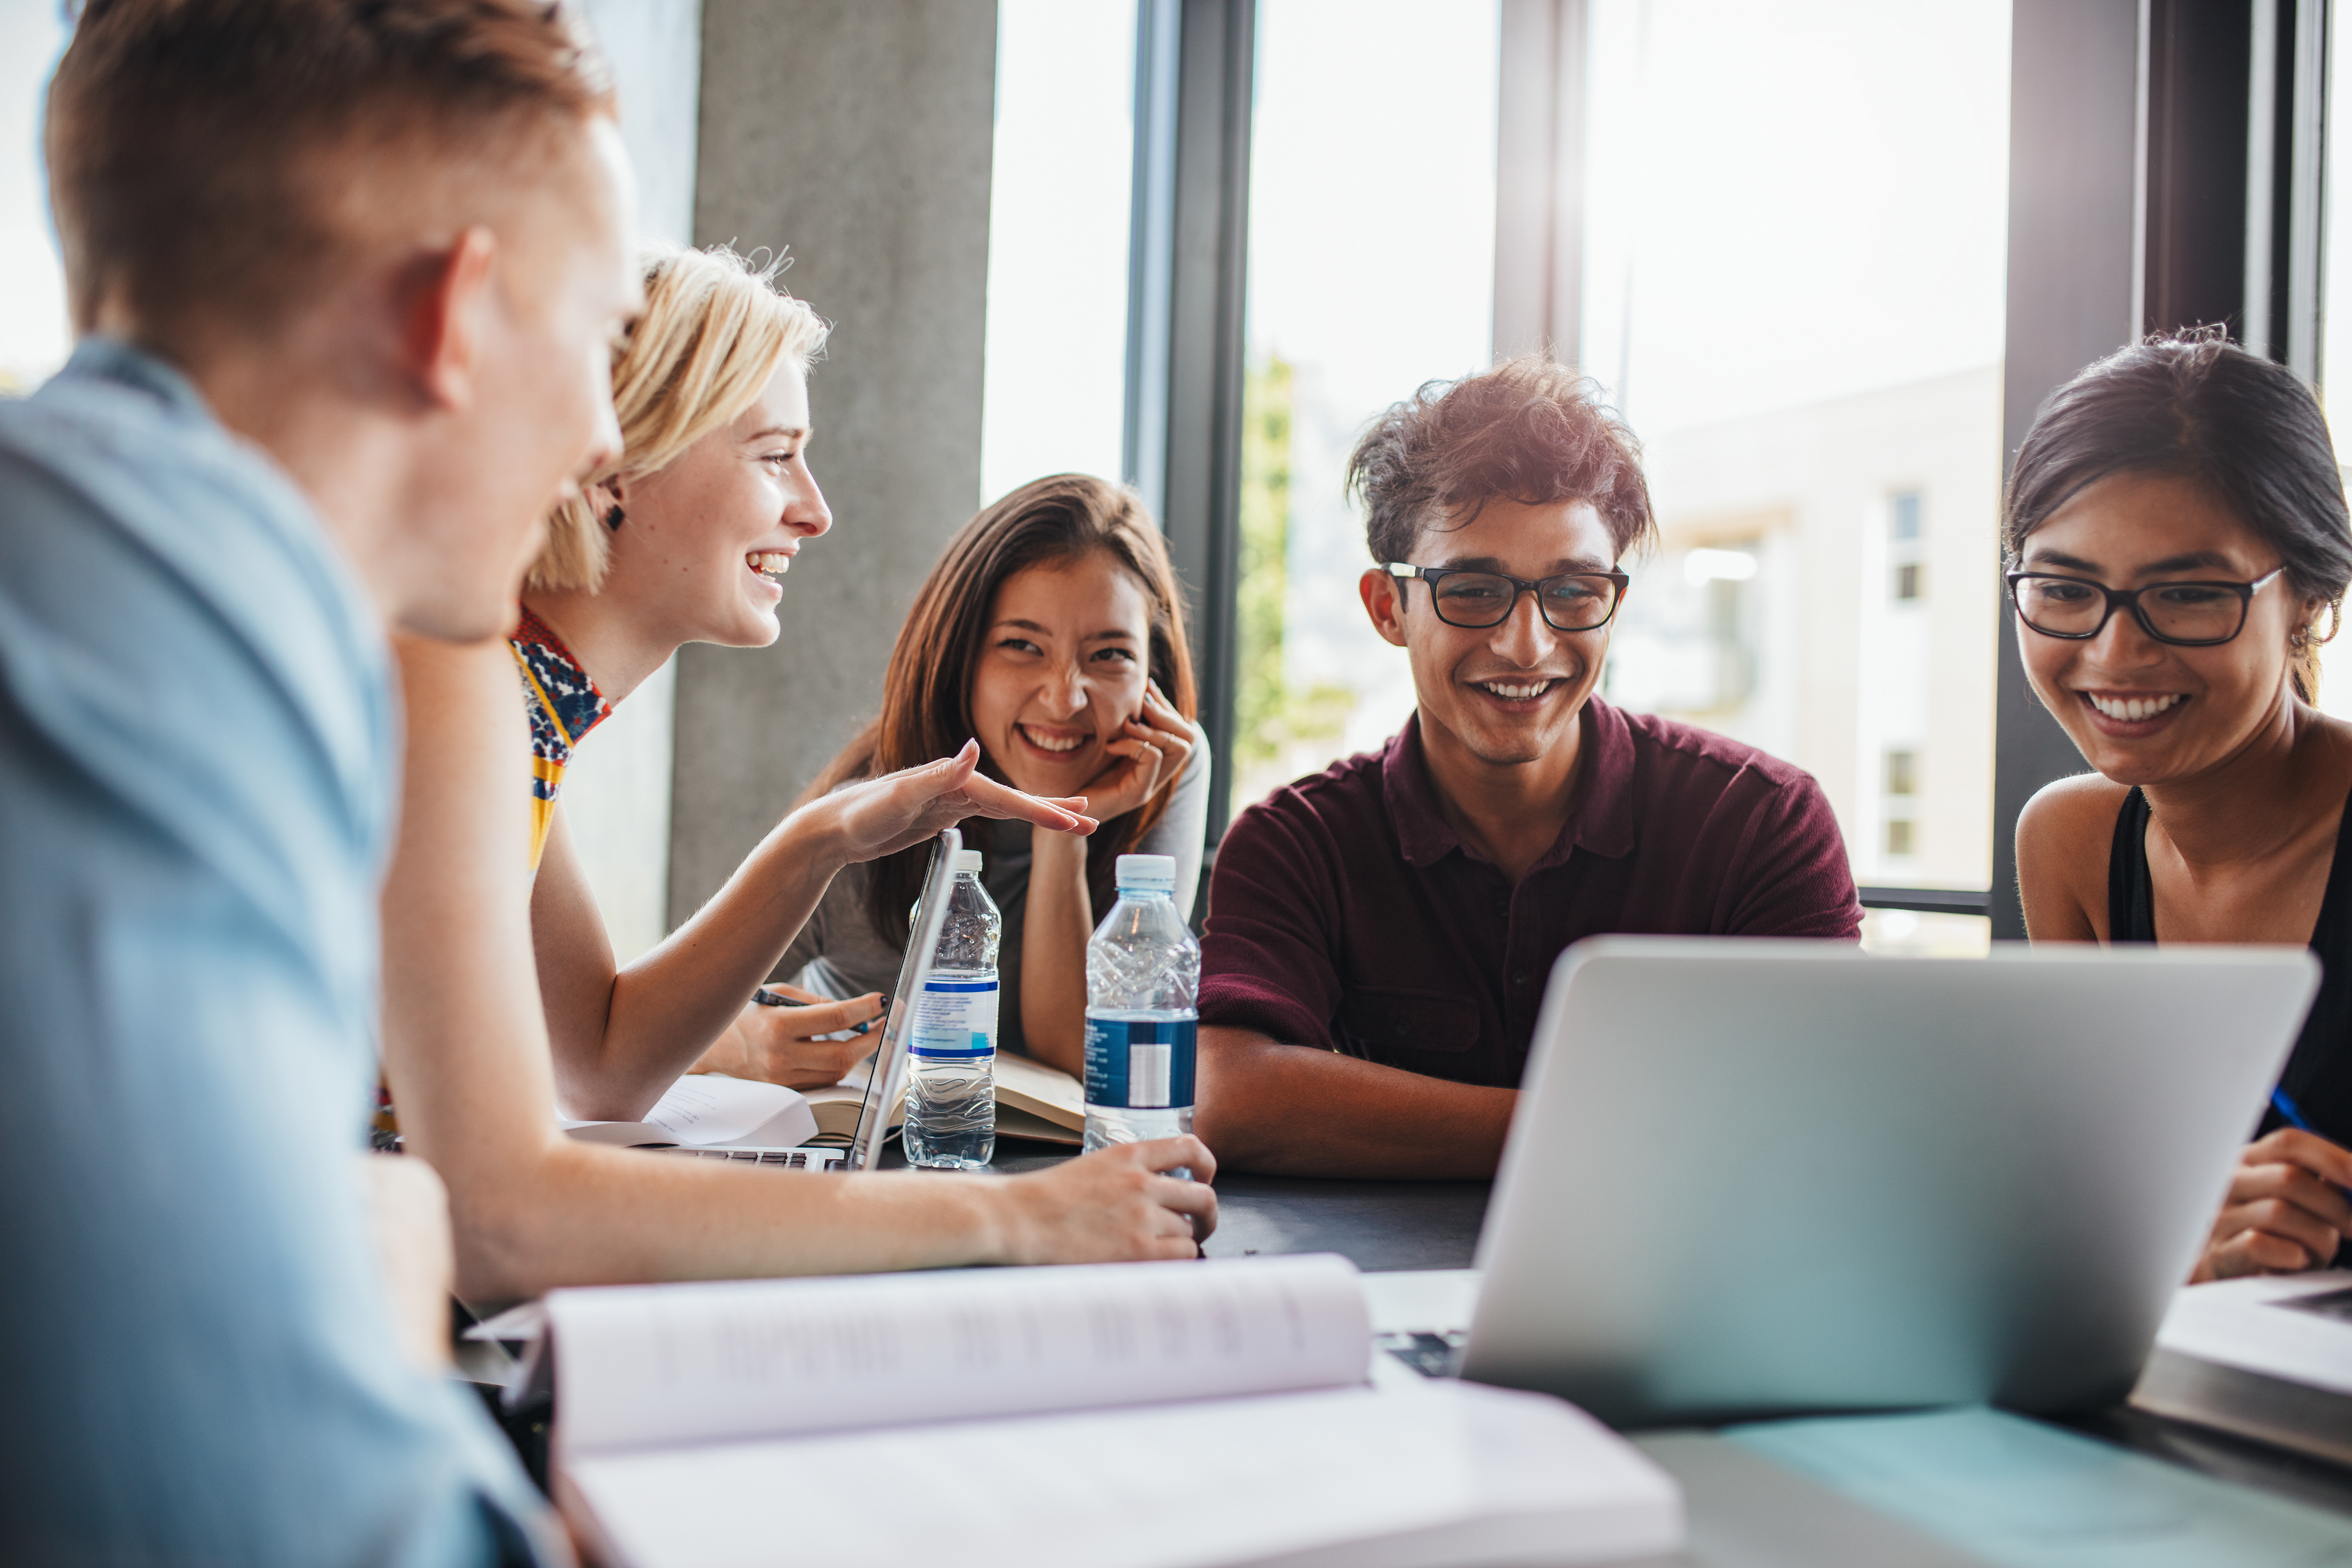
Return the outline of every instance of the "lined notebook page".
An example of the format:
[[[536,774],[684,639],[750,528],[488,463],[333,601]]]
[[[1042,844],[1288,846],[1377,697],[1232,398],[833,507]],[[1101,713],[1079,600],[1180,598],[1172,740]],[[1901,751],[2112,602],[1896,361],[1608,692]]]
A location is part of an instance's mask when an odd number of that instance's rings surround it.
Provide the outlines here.
[[[561,1399],[558,1440],[571,1453],[1295,1390],[1363,1382],[1370,1352],[1369,1320],[1355,1267],[1337,1256],[942,1272],[861,1278],[619,1287],[553,1291],[548,1299]]]

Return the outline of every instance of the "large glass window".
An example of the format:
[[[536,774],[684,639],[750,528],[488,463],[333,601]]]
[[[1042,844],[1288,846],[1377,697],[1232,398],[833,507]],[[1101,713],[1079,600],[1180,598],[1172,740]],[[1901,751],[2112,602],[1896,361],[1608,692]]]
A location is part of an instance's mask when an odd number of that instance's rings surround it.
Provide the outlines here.
[[[983,500],[1052,472],[1081,471],[1116,479],[1121,473],[1127,330],[1136,8],[1098,0],[1001,0],[987,292],[982,475]]]
[[[1821,781],[1841,821],[1859,883],[1982,889],[1990,881],[2010,59],[2007,0],[1954,0],[1930,7],[1840,0],[1764,7],[1741,0],[1591,0],[1582,358],[1643,439],[1664,548],[1636,570],[1605,678],[1611,700],[1710,727],[1804,766]],[[1871,918],[1875,944],[1936,950],[1980,947],[1990,937],[1983,919],[1889,911]]]
[[[1238,664],[1233,801],[1236,809],[1335,758],[1379,745],[1412,710],[1412,687],[1403,654],[1373,633],[1358,599],[1357,578],[1369,563],[1360,519],[1342,491],[1346,458],[1369,420],[1426,380],[1469,374],[1488,363],[1492,334],[1498,38],[1494,1],[1432,5],[1422,0],[1260,0],[1251,165]]]
[[[25,394],[63,363],[69,343],[61,270],[47,206],[45,176],[40,163],[38,124],[42,90],[66,38],[57,5],[51,4],[16,4],[0,6],[0,395]]]
[[[2344,110],[2352,100],[2352,18],[2340,12],[2327,31],[2329,101],[2327,112],[2322,260],[2319,378],[2341,473],[2352,479],[2352,113]],[[2345,634],[2324,650],[2319,701],[2325,711],[2352,719],[2352,634]]]

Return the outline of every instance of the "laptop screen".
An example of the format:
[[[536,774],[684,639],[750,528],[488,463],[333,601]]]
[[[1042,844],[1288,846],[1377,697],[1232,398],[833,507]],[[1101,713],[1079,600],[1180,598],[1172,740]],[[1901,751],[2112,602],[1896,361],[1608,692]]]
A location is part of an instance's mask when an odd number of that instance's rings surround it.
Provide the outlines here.
[[[904,1081],[911,1016],[929,975],[954,878],[955,858],[962,845],[959,829],[943,829],[935,842],[897,984],[889,1001],[883,1039],[874,1058],[845,1167],[852,1172],[871,1169],[887,1137],[888,1116]]]

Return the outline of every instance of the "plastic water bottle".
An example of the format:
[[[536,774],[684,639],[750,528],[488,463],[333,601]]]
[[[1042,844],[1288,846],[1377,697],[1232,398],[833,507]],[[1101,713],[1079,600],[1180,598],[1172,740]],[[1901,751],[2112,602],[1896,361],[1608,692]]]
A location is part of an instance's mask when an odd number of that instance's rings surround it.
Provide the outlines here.
[[[1173,900],[1174,859],[1166,856],[1126,855],[1116,861],[1118,900],[1089,942],[1087,958],[1087,993],[1085,1068],[1085,1149],[1190,1133],[1193,1121],[1200,947]]]
[[[995,1131],[993,1064],[998,1035],[1001,914],[980,880],[983,855],[969,850],[958,852],[954,879],[929,977],[916,1003],[909,1039],[910,1073],[903,1139],[908,1163],[927,1168],[973,1169],[986,1167],[992,1156]]]

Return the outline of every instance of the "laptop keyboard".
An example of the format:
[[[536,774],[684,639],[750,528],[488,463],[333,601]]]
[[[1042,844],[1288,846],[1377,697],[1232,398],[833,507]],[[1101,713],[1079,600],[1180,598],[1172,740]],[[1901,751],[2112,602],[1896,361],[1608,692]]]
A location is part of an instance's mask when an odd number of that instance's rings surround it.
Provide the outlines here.
[[[1374,1335],[1377,1346],[1425,1377],[1443,1377],[1455,1375],[1467,1331],[1453,1331],[1444,1332],[1386,1331]]]
[[[679,1147],[655,1151],[670,1155],[719,1160],[779,1169],[811,1169],[824,1171],[839,1169],[845,1160],[845,1152],[827,1149],[758,1150]]]

